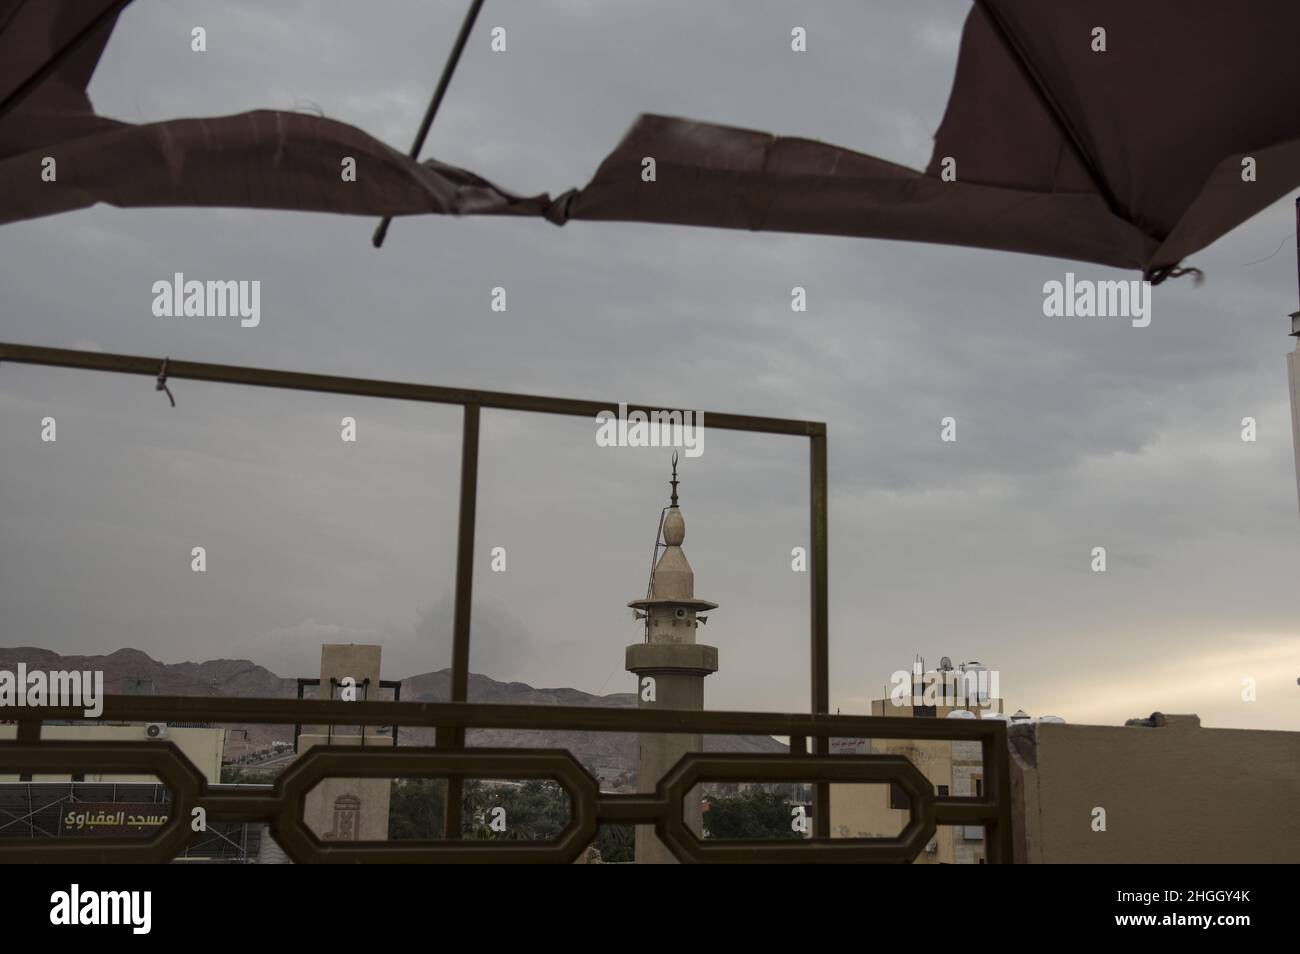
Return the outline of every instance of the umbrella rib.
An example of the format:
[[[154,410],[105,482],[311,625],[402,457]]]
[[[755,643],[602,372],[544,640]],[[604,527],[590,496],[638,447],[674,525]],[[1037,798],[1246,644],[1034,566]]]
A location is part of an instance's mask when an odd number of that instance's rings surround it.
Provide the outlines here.
[[[1056,102],[1028,60],[1023,54],[1003,22],[992,8],[988,0],[976,0],[976,4],[984,13],[1005,47],[1060,130],[1073,145],[1094,185],[1113,214],[1127,222],[1131,222],[1100,172],[1091,154],[1085,147],[1082,139]]]
[[[484,0],[472,0],[464,19],[459,33],[446,62],[438,83],[421,123],[408,156],[413,160],[417,160],[435,116],[446,92]],[[392,216],[385,216],[377,227],[372,238],[373,245],[377,248],[382,246],[392,219]]]
[[[4,116],[49,77],[73,51],[77,49],[87,38],[118,14],[132,0],[118,0],[106,8],[59,48],[0,103],[0,117]]]

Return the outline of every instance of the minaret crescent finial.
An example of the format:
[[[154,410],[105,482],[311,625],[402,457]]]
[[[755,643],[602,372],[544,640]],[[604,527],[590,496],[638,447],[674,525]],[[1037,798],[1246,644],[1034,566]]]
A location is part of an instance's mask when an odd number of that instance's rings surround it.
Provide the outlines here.
[[[672,486],[672,490],[670,506],[673,508],[678,508],[678,495],[677,491],[678,483],[677,474],[678,452],[674,450],[672,458],[672,478],[670,482]]]

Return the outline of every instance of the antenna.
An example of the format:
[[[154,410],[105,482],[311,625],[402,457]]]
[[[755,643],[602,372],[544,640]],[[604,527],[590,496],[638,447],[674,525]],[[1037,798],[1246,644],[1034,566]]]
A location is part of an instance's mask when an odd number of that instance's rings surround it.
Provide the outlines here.
[[[653,588],[657,557],[659,549],[663,546],[662,539],[662,531],[666,513],[668,508],[663,508],[659,520],[655,543],[653,548],[649,576],[646,593],[646,600],[653,598]],[[648,612],[643,615],[644,623],[644,642],[649,643],[649,632],[650,622]]]
[[[656,538],[652,553],[649,578],[647,586],[646,599],[651,599],[653,594],[654,579],[659,549],[664,546],[662,532],[668,508],[678,508],[678,496],[677,489],[679,482],[677,476],[678,453],[675,449],[672,456],[672,476],[670,482],[672,489],[670,507],[662,508],[656,534]],[[649,642],[650,619],[648,612],[644,617],[645,642]]]

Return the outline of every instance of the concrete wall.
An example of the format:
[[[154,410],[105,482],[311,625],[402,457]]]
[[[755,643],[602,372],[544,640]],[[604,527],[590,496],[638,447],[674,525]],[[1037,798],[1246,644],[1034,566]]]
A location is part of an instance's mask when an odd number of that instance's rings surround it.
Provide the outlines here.
[[[1016,861],[1034,863],[1300,863],[1300,732],[1201,728],[1195,716],[1168,716],[1168,725],[1122,727],[1042,724],[1012,728],[1012,783]],[[1106,831],[1094,831],[1094,808],[1105,808]]]
[[[168,727],[166,740],[175,744],[182,752],[210,782],[219,782],[226,730],[217,728]],[[80,741],[150,741],[145,734],[145,725],[125,725],[96,724],[92,725],[44,725],[40,734],[43,740]],[[149,775],[103,775],[88,773],[84,777],[85,782],[143,782],[156,781]],[[56,775],[33,775],[32,782],[57,782],[71,780],[70,774]],[[0,740],[13,740],[16,736],[17,725],[0,725]],[[19,776],[0,774],[0,782],[18,781]]]

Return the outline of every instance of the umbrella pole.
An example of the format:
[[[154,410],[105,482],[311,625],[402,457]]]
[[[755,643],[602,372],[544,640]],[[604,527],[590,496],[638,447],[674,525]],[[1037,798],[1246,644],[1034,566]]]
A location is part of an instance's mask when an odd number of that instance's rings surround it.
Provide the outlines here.
[[[1300,310],[1290,314],[1291,325],[1290,336],[1296,339],[1296,350],[1288,353],[1287,358],[1291,411],[1293,430],[1293,445],[1296,469],[1298,502],[1300,505]],[[1296,200],[1297,244],[1297,275],[1300,280],[1300,196]]]

